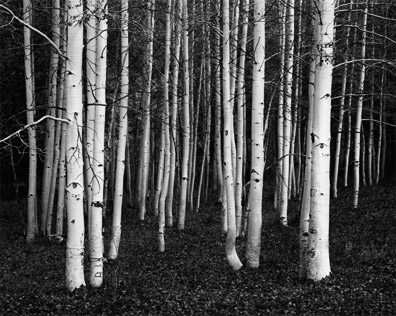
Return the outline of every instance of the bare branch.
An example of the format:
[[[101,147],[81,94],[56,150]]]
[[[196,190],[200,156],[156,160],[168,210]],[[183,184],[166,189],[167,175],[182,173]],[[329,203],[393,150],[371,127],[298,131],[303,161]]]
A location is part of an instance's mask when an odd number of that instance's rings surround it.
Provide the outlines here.
[[[0,4],[0,8],[4,9],[6,11],[10,14],[13,15],[11,16],[26,27],[35,32],[47,40],[51,46],[55,47],[54,48],[61,57],[65,59],[69,59],[65,56],[56,44],[46,35],[39,30],[35,28],[28,23],[24,21],[15,15],[10,9],[5,6]]]
[[[60,118],[54,117],[50,115],[45,115],[38,120],[30,124],[28,124],[24,126],[18,130],[4,138],[5,139],[0,139],[0,143],[6,142],[9,139],[15,136],[20,134],[22,131],[40,123],[44,120],[48,118],[49,119],[54,119],[52,120],[63,122],[69,124],[69,120]]]

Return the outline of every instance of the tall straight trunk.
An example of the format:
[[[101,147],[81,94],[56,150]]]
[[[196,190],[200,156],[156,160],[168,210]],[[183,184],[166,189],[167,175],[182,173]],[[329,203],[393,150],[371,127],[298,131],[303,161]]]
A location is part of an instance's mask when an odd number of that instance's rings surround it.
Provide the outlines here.
[[[146,202],[148,186],[149,165],[150,159],[150,131],[151,121],[150,117],[151,113],[150,107],[151,99],[151,84],[152,78],[153,56],[154,17],[155,0],[148,0],[147,6],[147,26],[146,24],[148,39],[144,59],[144,71],[145,89],[143,93],[143,133],[140,145],[139,170],[140,175],[138,183],[139,187],[139,216],[140,220],[144,220],[146,212]]]
[[[216,181],[219,184],[218,189],[219,196],[218,201],[222,202],[223,199],[224,187],[223,167],[222,162],[222,151],[221,146],[222,142],[221,133],[221,120],[222,114],[221,91],[221,79],[220,56],[220,48],[221,44],[220,31],[220,23],[218,19],[216,19],[216,23],[215,42],[214,48],[215,56],[213,63],[213,68],[215,72],[215,82],[214,86],[215,104],[215,123],[214,121],[215,129],[215,164],[217,177]],[[219,18],[220,15],[220,2],[216,0],[216,6],[215,10]]]
[[[370,100],[369,119],[369,134],[367,148],[368,153],[367,162],[367,171],[368,185],[372,187],[374,175],[375,169],[373,170],[375,160],[374,155],[374,123],[373,118],[374,106],[375,80],[374,71],[372,71],[371,78],[371,96]],[[375,40],[374,33],[374,28],[373,26],[371,31],[372,35],[372,59],[375,60],[375,48],[374,44]]]
[[[383,148],[384,124],[383,120],[384,114],[384,99],[383,94],[385,74],[385,69],[384,71],[383,69],[381,78],[380,97],[380,108],[379,112],[378,141],[377,149],[378,155],[377,153],[376,169],[377,171],[375,180],[375,184],[378,184],[380,180],[381,170],[382,148]]]
[[[227,204],[227,222],[228,226],[226,244],[226,251],[227,259],[231,267],[235,270],[239,270],[242,265],[235,249],[236,230],[235,215],[235,201],[234,188],[233,169],[231,149],[232,143],[233,116],[230,96],[230,46],[229,42],[230,36],[229,13],[229,0],[223,0],[223,40],[222,38],[223,52],[222,67],[223,71],[222,76],[223,82],[222,86],[224,115],[223,152],[224,180],[226,192]]]
[[[46,149],[43,174],[41,200],[41,221],[40,230],[42,234],[47,234],[46,229],[47,217],[50,207],[51,209],[51,215],[53,204],[49,205],[50,194],[52,182],[52,178],[54,167],[54,153],[55,131],[55,121],[50,119],[51,120],[47,120],[47,128]],[[54,116],[56,115],[57,98],[57,87],[59,55],[53,48],[51,51],[49,75],[48,113],[49,115]],[[51,34],[52,40],[58,48],[60,45],[60,29],[59,24],[60,4],[59,0],[52,0],[52,8],[51,17],[52,21],[51,28]]]
[[[285,60],[285,53],[284,55],[285,47],[285,19],[286,13],[285,15],[286,6],[279,2],[279,11],[281,27],[281,32],[279,37],[280,57],[280,67],[279,90],[279,95],[277,117],[277,170],[276,187],[274,197],[274,208],[279,210],[280,206],[281,195],[282,187],[284,181],[283,176],[283,147],[284,139],[283,135],[284,131],[283,127],[284,123],[283,109],[284,107],[284,82]]]
[[[191,166],[189,176],[190,181],[188,181],[189,186],[188,191],[188,199],[190,203],[190,209],[193,210],[194,208],[194,191],[196,174],[197,154],[198,132],[198,126],[201,106],[201,96],[203,93],[203,89],[205,88],[203,84],[205,82],[203,78],[205,66],[205,60],[203,57],[201,60],[200,72],[198,80],[199,80],[198,84],[197,93],[196,109],[195,114],[193,117],[192,129],[193,138],[190,143],[192,148],[190,148],[190,156]],[[192,92],[190,92],[190,101],[191,97]]]
[[[336,145],[334,157],[335,157],[333,173],[332,189],[333,197],[337,198],[338,194],[337,189],[339,169],[339,165],[341,146],[342,135],[344,122],[345,104],[345,98],[347,82],[348,67],[346,63],[344,70],[342,78],[342,82],[340,100],[340,105],[338,121],[337,132]],[[346,40],[348,43],[348,34]],[[347,32],[349,34],[349,27]],[[346,61],[349,59],[347,57]]]
[[[254,36],[253,43],[254,50],[253,69],[252,104],[252,119],[251,136],[252,140],[251,159],[251,172],[249,198],[249,221],[246,253],[247,267],[256,268],[259,266],[259,262],[261,243],[262,215],[262,200],[264,173],[264,98],[265,76],[265,1],[254,2],[254,28],[253,32]]]
[[[164,235],[165,231],[166,214],[166,200],[168,192],[170,169],[170,145],[169,122],[169,88],[170,66],[170,58],[171,36],[171,16],[172,0],[167,0],[166,17],[166,27],[165,50],[164,84],[164,100],[162,128],[163,129],[165,146],[164,147],[165,160],[164,165],[164,174],[161,194],[159,204],[159,228],[158,232],[159,250],[164,252],[165,248],[165,239]]]
[[[310,211],[307,262],[307,278],[315,281],[319,281],[330,274],[329,245],[329,211],[330,189],[330,148],[331,130],[330,126],[331,116],[331,94],[333,62],[334,28],[334,16],[335,2],[332,0],[319,1],[317,28],[317,39],[316,44],[318,57],[319,59],[315,71],[313,121],[311,138],[312,144],[311,193]]]
[[[28,128],[29,150],[29,167],[28,184],[27,207],[27,219],[26,242],[31,243],[34,241],[36,233],[36,216],[37,194],[37,161],[36,128],[32,123],[34,122],[35,110],[35,100],[33,76],[32,68],[33,58],[31,31],[28,27],[24,27],[24,54],[25,84],[27,125],[32,126]],[[23,0],[23,19],[27,24],[32,24],[32,4],[30,0]]]
[[[129,17],[128,8],[129,10],[128,0],[121,0],[121,76],[119,121],[119,128],[117,154],[117,159],[115,177],[115,182],[113,206],[112,233],[109,247],[108,258],[111,259],[115,259],[118,257],[121,234],[121,221],[124,186],[124,179],[126,159],[126,147],[128,136],[128,118],[129,74],[129,46],[128,29]]]
[[[245,96],[245,66],[247,39],[247,34],[249,18],[248,14],[249,10],[249,0],[244,0],[242,3],[242,26],[240,42],[240,46],[239,65],[237,75],[237,149],[236,177],[236,224],[237,236],[240,236],[242,225],[242,205],[244,181],[243,177],[244,163],[244,129],[245,122],[244,118]]]
[[[204,86],[203,90],[204,94],[203,100],[205,106],[206,112],[205,141],[204,139],[204,151],[200,173],[197,195],[196,211],[198,211],[200,206],[201,195],[205,172],[206,172],[205,191],[206,198],[208,194],[208,184],[209,180],[208,178],[210,167],[210,156],[211,126],[212,122],[211,103],[211,80],[210,80],[212,72],[211,71],[211,58],[210,60],[211,51],[209,25],[205,22],[203,33],[205,37],[205,46],[204,69],[203,78]],[[205,21],[208,22],[210,14],[210,6],[208,5],[205,9]]]
[[[93,163],[93,169],[94,177],[92,185],[92,191],[91,220],[89,228],[90,264],[90,284],[94,287],[100,287],[103,282],[103,247],[102,226],[104,202],[103,200],[105,184],[104,186],[105,173],[104,169],[105,159],[104,155],[106,111],[106,78],[107,56],[107,0],[98,0],[99,12],[97,32],[96,76],[96,90],[95,119],[94,156]]]
[[[291,105],[292,99],[292,84],[294,56],[293,58],[294,50],[294,0],[289,0],[288,3],[286,18],[285,43],[285,79],[284,98],[283,121],[283,150],[282,171],[281,196],[278,214],[278,220],[283,225],[287,225],[287,217],[288,199],[290,187],[289,186],[290,168],[289,161],[290,163],[291,145],[291,122],[292,118],[291,113],[292,109]]]
[[[86,196],[88,212],[88,223],[90,223],[90,219],[92,198],[92,185],[94,180],[93,167],[93,150],[95,134],[95,109],[94,105],[96,102],[96,38],[96,12],[97,0],[87,0],[87,23],[85,24],[87,41],[86,46],[86,97],[87,99],[85,133],[85,149],[84,162],[85,166],[84,169]]]
[[[307,276],[307,261],[309,226],[311,195],[311,178],[312,156],[312,143],[311,139],[313,119],[314,97],[315,71],[316,65],[318,61],[318,56],[315,54],[314,45],[312,45],[311,53],[308,89],[308,119],[306,124],[305,159],[303,191],[301,206],[299,229],[299,277],[304,280]],[[318,22],[315,18],[313,25],[313,30],[317,29],[317,24]],[[316,33],[314,30],[313,37],[313,43],[316,44]]]
[[[353,200],[352,204],[353,208],[357,208],[358,204],[359,193],[360,177],[360,151],[361,129],[362,119],[363,97],[365,74],[366,67],[364,61],[361,66],[360,75],[358,86],[358,91],[359,95],[356,108],[356,118],[354,131],[355,133],[354,156],[354,165]],[[366,55],[366,30],[367,24],[368,6],[366,1],[364,4],[365,6],[363,15],[362,34],[362,41],[361,59],[364,60]]]
[[[66,79],[66,116],[69,121],[67,128],[66,159],[67,167],[66,197],[67,213],[67,231],[66,254],[66,287],[70,291],[85,285],[83,266],[84,256],[84,225],[83,202],[84,189],[83,170],[83,158],[81,137],[83,117],[82,82],[83,33],[82,19],[83,15],[81,0],[70,0],[68,12],[68,31],[67,54],[68,57],[66,67],[67,74]]]
[[[343,129],[344,125],[345,103],[348,73],[348,65],[349,57],[346,53],[345,60],[345,64],[343,73],[342,78],[342,82],[340,96],[340,105],[338,121],[337,132],[336,145],[334,157],[334,165],[333,174],[332,189],[333,197],[337,198],[337,190],[339,169],[339,165],[341,146]],[[347,48],[349,44],[350,31],[350,28],[351,27],[347,26],[345,44]],[[352,20],[351,19],[351,11],[353,7],[352,2],[350,5],[350,10],[348,13],[348,21]]]
[[[187,196],[188,173],[189,167],[189,157],[190,135],[190,107],[189,103],[190,99],[189,97],[190,91],[189,92],[190,82],[189,55],[189,45],[188,22],[188,12],[187,0],[183,0],[182,12],[183,30],[182,28],[183,46],[183,81],[184,85],[183,94],[183,109],[182,113],[183,131],[182,133],[183,137],[183,150],[181,159],[181,171],[179,205],[177,228],[179,231],[184,230],[185,224],[185,220]]]
[[[176,162],[177,152],[176,148],[177,132],[178,99],[178,95],[179,63],[181,43],[181,20],[182,1],[177,0],[175,11],[175,40],[173,57],[174,55],[174,60],[172,72],[171,93],[171,112],[170,127],[171,131],[170,136],[170,168],[168,189],[168,193],[166,203],[166,227],[173,227],[173,206],[174,186],[176,171]]]

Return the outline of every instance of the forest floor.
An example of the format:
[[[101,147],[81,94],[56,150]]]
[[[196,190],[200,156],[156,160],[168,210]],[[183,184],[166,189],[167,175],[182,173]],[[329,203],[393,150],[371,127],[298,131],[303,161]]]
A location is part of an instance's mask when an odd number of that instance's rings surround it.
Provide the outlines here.
[[[266,200],[260,268],[254,270],[242,269],[237,272],[231,271],[225,259],[225,237],[221,233],[219,207],[209,203],[198,213],[188,212],[185,232],[179,233],[173,229],[166,229],[166,251],[162,253],[157,252],[157,220],[150,214],[144,224],[137,221],[137,209],[125,209],[123,216],[122,242],[119,259],[114,262],[105,262],[103,287],[98,289],[87,287],[68,294],[65,288],[65,245],[49,241],[41,237],[32,245],[25,244],[19,217],[5,209],[4,201],[0,214],[0,315],[269,315],[396,315],[396,188],[391,186],[362,188],[359,209],[351,209],[351,190],[341,192],[339,198],[331,200],[330,247],[332,274],[329,278],[317,283],[301,281],[298,276],[298,201],[292,201],[290,207],[290,227],[282,228],[273,223],[272,203]],[[237,243],[237,252],[243,261],[246,240],[239,239]]]

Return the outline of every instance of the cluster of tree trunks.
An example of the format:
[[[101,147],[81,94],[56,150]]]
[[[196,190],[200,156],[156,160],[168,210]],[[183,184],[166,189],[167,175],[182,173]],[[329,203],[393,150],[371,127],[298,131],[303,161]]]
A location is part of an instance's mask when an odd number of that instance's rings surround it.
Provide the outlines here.
[[[271,159],[275,162],[267,169],[272,181],[277,224],[288,226],[288,200],[301,197],[300,237],[300,278],[319,280],[330,274],[329,244],[329,214],[330,192],[337,198],[339,174],[343,172],[343,186],[348,186],[349,164],[353,154],[353,208],[358,206],[359,186],[378,184],[384,173],[386,146],[386,104],[385,87],[388,76],[386,67],[387,49],[379,51],[374,43],[378,37],[388,43],[387,24],[376,29],[375,19],[389,20],[375,13],[374,0],[358,4],[328,0],[289,0],[266,8],[266,1],[194,1],[190,3],[185,0],[146,1],[142,26],[141,75],[135,87],[131,80],[131,52],[134,42],[130,35],[131,21],[128,0],[121,0],[117,6],[118,35],[117,80],[109,83],[108,48],[113,39],[109,37],[109,5],[106,0],[88,0],[52,1],[50,47],[46,127],[40,210],[37,215],[37,131],[32,31],[43,34],[34,27],[31,0],[23,0],[23,15],[26,97],[26,112],[29,147],[29,166],[26,241],[32,243],[37,234],[60,238],[63,234],[63,211],[67,210],[66,286],[70,291],[84,285],[84,233],[87,226],[90,264],[90,284],[96,288],[102,285],[105,248],[103,241],[103,221],[107,205],[112,205],[112,226],[107,258],[117,260],[121,241],[121,217],[127,191],[130,205],[139,205],[138,217],[143,221],[149,212],[158,217],[158,250],[165,251],[165,228],[176,224],[178,231],[186,230],[186,213],[199,210],[203,199],[214,198],[222,204],[222,231],[226,233],[225,254],[232,269],[239,270],[243,264],[236,250],[237,237],[246,235],[246,264],[250,269],[259,267],[261,240],[264,188],[267,181],[266,161]],[[332,103],[338,105],[334,150],[330,152]],[[382,68],[367,72],[368,39],[372,40],[371,61],[381,58]],[[341,48],[335,47],[335,30],[345,38]],[[339,69],[341,78],[337,84],[339,96],[335,97],[334,72]],[[332,180],[330,188],[330,156],[334,155]],[[343,25],[337,25],[336,12],[344,17]],[[159,47],[163,57],[159,63],[155,51]],[[160,18],[164,19],[164,30],[157,26]],[[365,102],[369,104],[367,116],[363,111]],[[337,49],[347,52],[336,58]]]

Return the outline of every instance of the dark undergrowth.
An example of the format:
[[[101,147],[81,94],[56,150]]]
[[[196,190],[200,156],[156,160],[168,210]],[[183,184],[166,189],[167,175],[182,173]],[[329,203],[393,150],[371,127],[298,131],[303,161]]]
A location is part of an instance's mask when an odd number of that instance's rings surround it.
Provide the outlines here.
[[[123,221],[122,242],[119,259],[114,262],[106,262],[104,285],[99,289],[88,287],[69,293],[65,290],[64,274],[65,268],[65,245],[52,242],[40,237],[32,246],[25,244],[18,213],[4,203],[0,216],[0,315],[396,315],[396,211],[395,186],[362,189],[359,209],[351,209],[351,191],[341,192],[339,199],[331,201],[331,233],[330,240],[332,276],[318,283],[301,281],[298,277],[298,202],[291,202],[290,227],[282,228],[272,223],[273,213],[270,201],[266,202],[260,267],[256,270],[242,269],[237,272],[231,271],[225,259],[225,237],[221,235],[219,209],[210,203],[198,213],[188,212],[186,230],[180,234],[173,229],[166,229],[166,251],[162,253],[157,252],[156,219],[150,216],[141,224],[136,218],[137,209],[124,210]],[[237,240],[237,250],[240,257],[244,257],[244,240]]]

